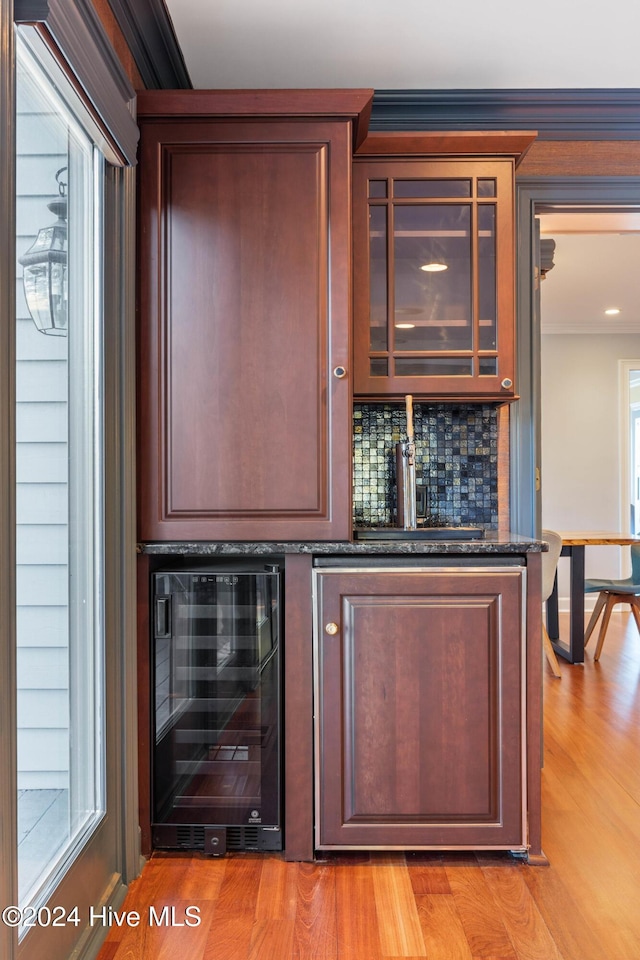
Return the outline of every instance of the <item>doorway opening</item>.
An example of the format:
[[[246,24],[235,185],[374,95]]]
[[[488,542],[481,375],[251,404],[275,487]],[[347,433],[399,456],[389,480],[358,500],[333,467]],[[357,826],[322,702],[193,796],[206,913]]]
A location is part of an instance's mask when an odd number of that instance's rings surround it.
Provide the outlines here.
[[[528,536],[540,536],[542,521],[542,496],[540,478],[542,437],[541,388],[541,333],[540,287],[549,284],[557,268],[543,284],[538,284],[539,246],[538,218],[548,213],[564,217],[595,214],[634,217],[636,222],[629,221],[630,232],[640,231],[640,177],[606,177],[518,178],[516,183],[518,268],[517,273],[517,335],[520,346],[518,353],[517,377],[520,399],[511,408],[510,526],[514,532]],[[579,358],[572,353],[566,366],[570,371],[577,367]],[[597,261],[597,268],[590,270],[601,274],[607,270],[607,263]],[[584,220],[576,233],[590,233]],[[617,410],[611,417],[611,429],[616,430]],[[601,376],[597,372],[593,390],[595,394]],[[589,272],[585,269],[582,274],[581,287]],[[566,377],[566,368],[560,376]]]
[[[604,531],[628,534],[631,529],[630,488],[626,463],[630,463],[628,415],[620,406],[620,364],[639,366],[633,358],[640,356],[640,211],[633,209],[607,209],[540,205],[536,211],[542,244],[552,236],[555,243],[553,265],[540,285],[540,462],[541,485],[540,510],[542,527],[566,531]],[[620,578],[626,569],[628,548],[591,547],[586,556],[587,576]],[[559,597],[569,597],[562,563],[559,569]]]

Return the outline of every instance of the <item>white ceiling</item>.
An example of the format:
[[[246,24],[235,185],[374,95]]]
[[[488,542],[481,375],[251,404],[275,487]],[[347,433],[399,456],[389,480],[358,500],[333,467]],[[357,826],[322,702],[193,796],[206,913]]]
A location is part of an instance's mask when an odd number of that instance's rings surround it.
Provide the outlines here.
[[[194,86],[198,88],[341,87],[369,87],[385,89],[640,88],[640,58],[637,51],[640,32],[640,4],[635,0],[581,0],[541,0],[526,6],[510,0],[444,0],[394,0],[325,0],[317,4],[307,0],[165,0]]]
[[[543,333],[607,334],[622,333],[640,334],[640,233],[631,231],[638,230],[638,213],[611,214],[603,213],[552,213],[540,216],[541,236],[555,239],[554,265],[541,284],[541,324]],[[604,310],[615,307],[621,312],[614,316],[606,316]]]

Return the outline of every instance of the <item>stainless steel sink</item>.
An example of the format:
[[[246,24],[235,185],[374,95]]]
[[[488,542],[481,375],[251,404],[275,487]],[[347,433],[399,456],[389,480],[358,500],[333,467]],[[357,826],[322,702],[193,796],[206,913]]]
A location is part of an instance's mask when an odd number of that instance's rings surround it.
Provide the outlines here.
[[[423,527],[413,530],[406,530],[401,528],[383,527],[376,528],[356,528],[353,535],[356,540],[396,541],[419,540],[425,540],[460,541],[482,539],[484,535],[484,529],[475,527]]]

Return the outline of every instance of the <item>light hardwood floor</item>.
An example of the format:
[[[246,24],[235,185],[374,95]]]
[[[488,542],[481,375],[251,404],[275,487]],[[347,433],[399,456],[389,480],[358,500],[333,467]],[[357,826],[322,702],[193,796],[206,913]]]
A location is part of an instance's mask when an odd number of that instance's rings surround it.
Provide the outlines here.
[[[111,929],[97,960],[373,960],[426,957],[430,960],[639,960],[640,951],[640,639],[630,614],[616,611],[612,618],[600,663],[594,663],[591,643],[584,666],[561,663],[562,680],[554,679],[545,666],[545,764],[543,772],[543,848],[550,861],[549,867],[532,867],[500,854],[343,854],[315,864],[286,863],[275,856],[236,854],[216,861],[196,856],[154,856],[131,887],[123,909],[139,911],[142,919],[138,928]],[[175,907],[175,921],[182,921],[189,905],[200,907],[200,926],[150,926],[149,908]]]

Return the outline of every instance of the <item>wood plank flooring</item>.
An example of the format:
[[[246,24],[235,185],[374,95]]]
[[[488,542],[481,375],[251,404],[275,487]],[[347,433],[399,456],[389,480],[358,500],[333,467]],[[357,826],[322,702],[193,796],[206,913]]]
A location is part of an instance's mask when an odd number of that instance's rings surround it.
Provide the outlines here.
[[[217,861],[198,856],[155,855],[131,887],[123,908],[142,914],[140,927],[111,928],[97,960],[335,960],[414,960],[425,956],[431,960],[638,960],[640,953],[640,637],[628,612],[615,612],[612,618],[600,662],[594,663],[591,645],[584,665],[561,664],[562,680],[555,680],[545,667],[545,764],[543,772],[543,848],[550,861],[549,867],[531,867],[502,854],[442,853],[339,854],[315,863],[287,863],[273,855],[234,854]],[[152,926],[148,921],[150,906],[160,918],[163,907],[175,908],[175,921],[183,923],[188,905],[200,908],[200,926]]]

